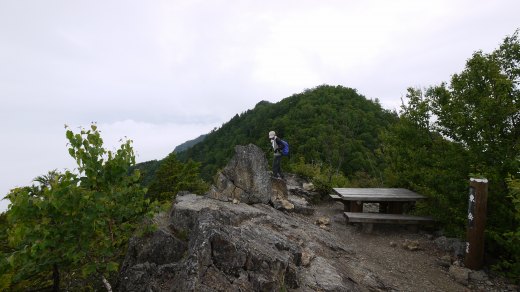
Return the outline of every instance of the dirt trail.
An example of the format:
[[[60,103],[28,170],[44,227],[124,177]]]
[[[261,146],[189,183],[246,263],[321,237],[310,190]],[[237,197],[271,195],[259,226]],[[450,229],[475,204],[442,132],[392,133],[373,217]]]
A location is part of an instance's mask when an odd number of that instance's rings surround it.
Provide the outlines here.
[[[390,290],[403,291],[517,291],[518,286],[508,285],[497,279],[490,279],[465,286],[455,281],[448,272],[448,268],[439,265],[439,259],[448,253],[439,250],[434,243],[432,235],[422,232],[415,233],[398,226],[374,226],[373,232],[369,234],[361,232],[356,226],[347,225],[343,216],[343,204],[336,202],[327,202],[313,206],[316,210],[315,214],[308,218],[314,221],[320,217],[326,217],[330,219],[330,231],[352,248],[357,256],[384,282],[391,287]],[[419,249],[414,251],[403,248],[402,244],[407,240],[419,242]]]

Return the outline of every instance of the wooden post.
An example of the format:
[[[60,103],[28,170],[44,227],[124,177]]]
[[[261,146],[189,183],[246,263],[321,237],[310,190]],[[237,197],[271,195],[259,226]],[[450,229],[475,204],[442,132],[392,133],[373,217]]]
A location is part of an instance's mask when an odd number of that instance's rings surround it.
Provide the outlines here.
[[[466,267],[474,270],[478,270],[483,266],[484,246],[484,232],[486,220],[488,187],[488,179],[479,179],[471,178],[470,180],[468,214],[467,240],[466,247],[466,253],[464,263]]]

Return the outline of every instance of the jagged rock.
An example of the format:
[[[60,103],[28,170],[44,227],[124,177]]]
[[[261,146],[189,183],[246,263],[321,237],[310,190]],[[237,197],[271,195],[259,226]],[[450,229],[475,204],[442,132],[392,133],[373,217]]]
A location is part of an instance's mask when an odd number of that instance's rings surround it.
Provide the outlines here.
[[[463,257],[465,254],[465,243],[458,239],[454,238],[448,238],[444,236],[441,236],[434,240],[434,242],[441,250],[449,252],[453,252],[454,257]]]
[[[451,263],[452,265],[451,258],[449,255],[444,255],[436,261],[438,265],[443,267],[446,268],[450,267]]]
[[[325,225],[321,224],[323,225],[318,225],[320,228],[326,231],[331,231],[330,227],[326,225]]]
[[[403,248],[411,251],[415,251],[419,249],[419,242],[415,240],[410,240],[406,239],[402,245]]]
[[[483,282],[489,279],[487,275],[484,271],[480,270],[481,271],[471,271],[469,275],[469,279],[473,281],[482,282]]]
[[[159,222],[158,230],[152,234],[143,238],[131,239],[125,260],[121,268],[117,290],[122,291],[278,291],[283,287],[288,290],[295,289],[299,291],[376,291],[385,286],[357,256],[343,243],[337,237],[302,219],[301,215],[279,211],[267,204],[231,204],[227,202],[190,194],[178,196],[168,216]]]
[[[301,253],[301,265],[304,266],[309,266],[310,262],[315,256],[315,254],[308,248],[304,248]]]
[[[320,225],[329,225],[330,223],[330,219],[326,217],[322,217],[324,216],[320,217],[316,220],[315,224]]]
[[[315,188],[313,183],[304,183],[303,182],[302,187],[305,191],[314,191],[315,189]]]
[[[304,183],[306,183],[308,182],[301,177],[294,174],[289,173],[285,173],[284,176],[285,180],[287,185],[290,186],[296,187],[301,189],[302,188]]]
[[[253,144],[245,146],[236,145],[235,150],[235,154],[228,164],[222,171],[218,173],[215,184],[210,189],[207,196],[223,201],[231,201],[236,204],[239,202],[249,204],[262,203],[266,204],[271,203],[276,209],[293,210],[294,206],[288,199],[288,191],[287,186],[284,180],[276,178],[272,178],[267,170],[267,161],[262,150]]]
[[[271,178],[272,192],[272,194],[270,200],[273,205],[276,209],[281,209],[290,210],[294,209],[294,205],[290,202],[288,200],[288,192],[286,183],[282,179],[276,178]]]
[[[287,199],[294,207],[293,212],[306,215],[310,215],[314,214],[315,209],[309,205],[306,199],[301,197],[296,196],[289,194]],[[346,219],[342,216],[343,221],[342,222]]]
[[[300,186],[296,186],[287,184],[288,191],[290,195],[292,195],[305,198],[307,200],[311,201],[315,201],[319,200],[320,196],[319,193],[315,192],[310,192],[305,190]]]
[[[468,285],[469,275],[471,271],[472,270],[470,270],[466,268],[453,265],[449,268],[449,274],[458,282],[464,285]]]
[[[235,148],[235,154],[224,169],[218,173],[215,185],[213,185],[207,195],[213,198],[224,201],[231,201],[234,199],[247,204],[262,203],[266,204],[271,200],[272,192],[272,187],[271,178],[267,170],[267,161],[263,152],[260,148],[252,144],[245,146],[237,145]]]
[[[154,221],[159,226],[156,232],[142,238],[135,238],[130,241],[127,254],[121,268],[116,291],[278,291],[282,289],[304,291],[370,291],[385,290],[387,286],[338,238],[320,228],[328,229],[329,219],[318,226],[309,223],[295,212],[312,211],[305,198],[290,194],[286,184],[283,180],[271,178],[267,170],[267,162],[263,153],[258,147],[251,145],[235,147],[235,155],[228,164],[218,175],[214,185],[206,196],[198,196],[193,194],[179,193],[169,214],[158,215]],[[290,187],[294,191],[300,187]],[[301,189],[295,193],[305,191]]]

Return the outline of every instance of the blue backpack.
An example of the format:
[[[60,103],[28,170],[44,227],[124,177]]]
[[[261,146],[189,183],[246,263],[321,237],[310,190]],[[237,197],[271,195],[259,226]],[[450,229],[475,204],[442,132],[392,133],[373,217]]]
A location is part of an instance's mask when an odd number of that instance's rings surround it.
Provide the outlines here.
[[[284,156],[288,156],[289,154],[289,146],[288,142],[287,142],[284,140],[280,139],[281,142],[284,146],[281,151],[282,155]]]

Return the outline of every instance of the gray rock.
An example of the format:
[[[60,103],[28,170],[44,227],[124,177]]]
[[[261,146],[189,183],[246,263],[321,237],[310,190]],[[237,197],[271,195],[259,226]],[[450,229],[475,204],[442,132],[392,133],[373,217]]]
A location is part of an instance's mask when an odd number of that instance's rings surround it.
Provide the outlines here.
[[[287,186],[289,194],[292,195],[302,197],[310,201],[318,201],[320,197],[319,193],[311,191],[307,191],[302,188],[301,186],[297,186],[291,185],[287,181]]]
[[[465,251],[466,243],[456,238],[448,238],[444,236],[441,236],[434,240],[434,242],[438,248],[439,248],[444,251],[451,252],[456,257],[462,257],[465,255]]]
[[[469,275],[471,271],[471,270],[466,268],[453,265],[449,268],[449,274],[458,282],[464,285],[468,285]]]
[[[272,188],[270,201],[274,208],[278,209],[293,210],[294,206],[288,199],[288,192],[287,187],[284,180],[276,178],[271,178],[271,184]]]
[[[262,150],[253,144],[245,146],[236,145],[235,150],[235,154],[225,168],[217,174],[215,185],[211,186],[207,196],[219,200],[227,202],[252,204],[259,203],[271,203],[276,209],[289,210],[295,210],[294,204],[288,200],[288,189],[284,180],[276,178],[272,178],[267,170],[267,161]]]
[[[292,209],[293,212],[306,215],[310,215],[314,214],[315,210],[314,208],[310,206],[305,198],[292,195],[289,193],[287,199],[294,207],[294,209]],[[345,220],[342,215],[343,222]]]
[[[402,247],[407,250],[414,251],[420,250],[419,249],[419,241],[415,240],[410,240],[406,239],[402,244]]]
[[[211,187],[208,196],[223,201],[231,201],[234,199],[247,204],[262,203],[266,204],[271,200],[272,192],[272,187],[271,178],[267,170],[267,161],[263,152],[260,148],[252,144],[245,146],[236,145],[235,150],[235,154],[224,169],[218,173],[215,185]]]
[[[472,281],[483,282],[489,279],[488,278],[487,274],[484,271],[480,270],[481,271],[471,271],[469,275],[469,279]]]
[[[451,257],[449,255],[445,255],[436,261],[438,265],[443,267],[445,268],[449,268],[451,264]]]
[[[303,291],[335,291],[376,290],[385,285],[335,236],[300,218],[301,215],[278,211],[269,205],[261,204],[234,204],[196,195],[185,195],[177,197],[170,213],[161,221],[157,231],[147,237],[131,239],[126,257],[120,272],[117,291],[279,291],[281,287]],[[352,268],[346,269],[342,266],[346,261]],[[371,276],[364,280],[368,272]]]
[[[305,191],[314,191],[315,189],[315,188],[313,183],[304,183],[303,182],[302,187]]]

